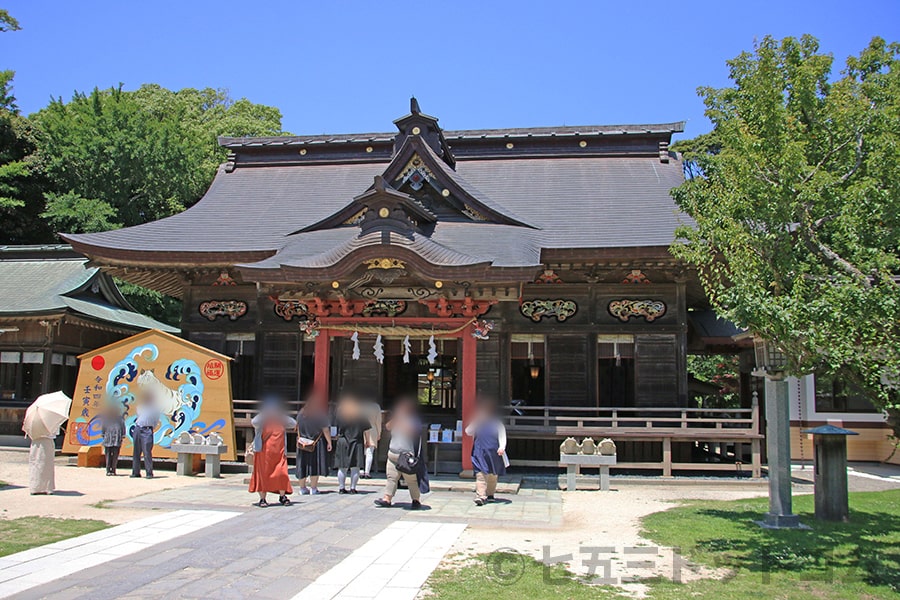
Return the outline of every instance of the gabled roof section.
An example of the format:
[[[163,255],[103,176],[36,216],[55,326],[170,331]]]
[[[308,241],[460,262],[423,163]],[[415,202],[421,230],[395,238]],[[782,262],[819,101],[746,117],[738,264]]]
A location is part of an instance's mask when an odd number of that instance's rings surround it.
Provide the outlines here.
[[[420,136],[408,136],[399,151],[383,173],[384,180],[394,187],[402,190],[406,185],[418,190],[427,183],[449,204],[454,207],[471,221],[534,227],[510,211],[493,201],[460,176],[454,169],[449,167]]]
[[[355,198],[346,206],[336,213],[318,222],[295,233],[307,232],[346,226],[360,226],[362,236],[375,229],[380,229],[408,234],[421,225],[434,223],[437,219],[436,215],[411,196],[398,191],[386,184],[381,174],[374,177],[373,187]]]
[[[414,96],[410,100],[410,113],[394,121],[400,132],[394,139],[394,155],[398,154],[400,150],[410,136],[419,136],[431,147],[436,155],[451,168],[455,168],[455,159],[440,127],[437,118],[421,113],[418,102]]]
[[[121,294],[112,279],[100,272],[98,268],[86,267],[87,260],[78,256],[67,246],[50,246],[46,247],[4,247],[0,253],[0,318],[30,317],[70,313],[134,329],[147,329],[154,328],[175,332],[177,329],[134,311]]]

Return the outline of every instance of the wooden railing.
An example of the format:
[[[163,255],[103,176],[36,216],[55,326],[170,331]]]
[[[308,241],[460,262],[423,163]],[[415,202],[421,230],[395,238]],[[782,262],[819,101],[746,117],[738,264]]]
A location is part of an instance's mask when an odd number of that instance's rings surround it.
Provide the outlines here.
[[[616,466],[625,469],[661,469],[663,476],[671,476],[673,470],[742,470],[745,459],[749,459],[752,477],[761,477],[761,442],[759,406],[755,398],[750,408],[717,409],[699,408],[627,407],[507,406],[507,434],[510,439],[537,440],[550,438],[559,439],[567,437],[608,437],[617,442],[661,442],[660,460],[647,462],[627,462],[620,460]],[[704,452],[707,460],[703,462],[673,462],[672,443],[687,444]],[[524,466],[556,466],[556,461],[513,460],[513,464]]]
[[[759,430],[759,408],[755,405],[750,408],[718,409],[697,408],[633,407],[571,407],[549,406],[508,406],[504,409],[508,411],[507,426],[512,429],[530,430],[551,432],[558,429],[613,429],[621,432],[638,431],[717,429],[743,430],[749,434],[756,434]]]
[[[745,458],[749,458],[752,477],[759,477],[761,472],[761,440],[759,407],[755,399],[751,407],[727,409],[648,407],[572,407],[550,406],[505,406],[507,433],[511,439],[560,439],[566,437],[609,437],[616,441],[662,442],[661,460],[654,462],[619,462],[617,466],[624,469],[653,469],[662,471],[663,476],[671,476],[673,470],[740,470]],[[258,412],[259,400],[233,400],[234,428],[245,431],[244,445],[252,440],[251,419]],[[703,448],[713,460],[706,462],[672,462],[672,443],[690,443]],[[555,461],[519,460],[512,458],[513,464],[523,466],[556,466]],[[242,441],[238,440],[239,453],[243,451]]]

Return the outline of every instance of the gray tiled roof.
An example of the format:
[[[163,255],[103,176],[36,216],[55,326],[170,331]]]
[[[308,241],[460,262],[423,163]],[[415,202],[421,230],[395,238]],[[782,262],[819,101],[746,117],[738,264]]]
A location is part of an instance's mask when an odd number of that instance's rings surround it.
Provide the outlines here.
[[[11,317],[69,312],[111,323],[137,329],[158,329],[176,333],[177,329],[122,307],[102,300],[102,287],[97,279],[103,276],[97,268],[85,268],[86,260],[82,258],[52,259],[29,258],[25,259],[5,259],[0,256],[0,317]],[[17,247],[8,247],[9,254],[15,252]],[[54,245],[53,249],[62,248]]]
[[[457,174],[487,197],[541,231],[532,241],[546,248],[601,248],[669,245],[673,241],[675,228],[684,220],[668,193],[683,180],[680,160],[664,163],[653,157],[556,157],[458,161]],[[387,162],[358,164],[321,164],[238,168],[229,173],[220,170],[205,197],[183,213],[147,224],[100,233],[66,236],[76,243],[123,250],[204,252],[277,251],[291,241],[290,235],[335,213],[372,184],[374,176],[382,173]]]
[[[395,233],[390,234],[390,245],[409,249],[435,266],[462,266],[491,263],[496,267],[540,266],[540,245],[536,243],[536,233],[526,228],[506,225],[442,222],[437,224],[431,237],[415,233],[411,238]],[[383,244],[380,231],[357,238],[359,229],[346,227],[336,229],[307,232],[294,235],[282,250],[270,258],[246,266],[265,269],[273,269],[282,266],[309,268],[331,266],[356,249]]]
[[[97,268],[85,268],[85,259],[72,259],[70,260],[0,260],[0,315],[19,313],[38,313],[62,309],[66,307],[61,295],[81,288],[97,274]]]
[[[178,333],[178,329],[162,323],[144,315],[92,299],[73,298],[65,297],[63,303],[77,313],[103,321],[140,329],[156,329],[172,333]]]

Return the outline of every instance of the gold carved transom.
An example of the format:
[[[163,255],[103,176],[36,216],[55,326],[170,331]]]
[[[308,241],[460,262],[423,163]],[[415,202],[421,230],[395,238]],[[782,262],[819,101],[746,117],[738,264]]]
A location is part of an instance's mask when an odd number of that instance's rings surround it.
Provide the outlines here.
[[[470,205],[466,204],[463,209],[462,212],[467,216],[473,220],[478,221],[487,221],[488,219],[482,214],[478,211],[471,207]]]
[[[414,154],[399,175],[395,179],[395,181],[402,181],[411,175],[414,171],[418,171],[429,179],[433,179],[434,177],[433,173],[425,164],[418,154]]]
[[[357,225],[361,223],[368,209],[367,207],[363,207],[363,208],[351,217],[343,222],[343,225]]]
[[[373,259],[369,259],[362,262],[369,270],[376,269],[382,269],[386,270],[391,269],[405,269],[406,267],[405,262],[401,260],[392,258],[377,258]]]

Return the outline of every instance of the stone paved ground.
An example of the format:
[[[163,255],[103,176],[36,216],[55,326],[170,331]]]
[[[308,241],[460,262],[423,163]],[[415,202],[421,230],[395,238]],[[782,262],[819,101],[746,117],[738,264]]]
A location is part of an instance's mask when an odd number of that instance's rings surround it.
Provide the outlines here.
[[[232,481],[217,481],[181,488],[160,491],[113,503],[111,508],[136,508],[172,511],[185,509],[241,511],[238,516],[139,552],[79,571],[59,580],[31,588],[13,598],[89,598],[96,600],[107,598],[241,598],[280,599],[294,596],[392,523],[405,520],[496,526],[555,528],[562,524],[562,503],[560,491],[539,489],[520,490],[520,495],[502,498],[500,503],[476,508],[469,494],[457,492],[435,492],[424,497],[425,510],[409,511],[407,492],[398,492],[398,508],[376,509],[372,504],[380,489],[373,485],[361,485],[359,495],[340,495],[333,492],[315,496],[294,496],[294,507],[273,506],[262,510],[251,505],[253,498],[242,484]]]

